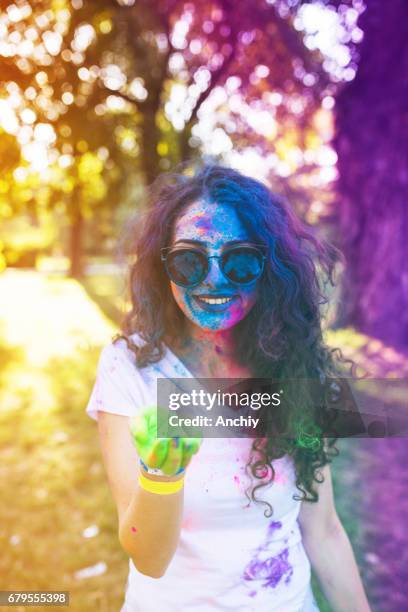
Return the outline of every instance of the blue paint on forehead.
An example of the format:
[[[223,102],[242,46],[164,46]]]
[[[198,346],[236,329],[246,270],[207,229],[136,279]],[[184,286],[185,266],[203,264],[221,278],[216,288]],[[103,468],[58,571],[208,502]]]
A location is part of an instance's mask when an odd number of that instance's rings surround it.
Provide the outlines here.
[[[240,218],[238,213],[232,205],[210,203],[203,201],[197,201],[188,206],[181,214],[176,221],[173,236],[174,241],[182,239],[200,240],[216,248],[228,241],[235,240],[248,240],[250,236],[249,232]]]

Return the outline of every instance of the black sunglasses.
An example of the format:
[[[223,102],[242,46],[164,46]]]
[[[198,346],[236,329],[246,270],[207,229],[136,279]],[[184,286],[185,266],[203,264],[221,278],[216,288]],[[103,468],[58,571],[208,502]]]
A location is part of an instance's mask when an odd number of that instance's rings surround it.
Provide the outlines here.
[[[250,244],[250,245],[235,246],[225,250],[221,255],[210,256],[198,248],[192,247],[165,247],[161,249],[161,259],[164,263],[166,271],[170,279],[176,284],[183,287],[193,287],[200,284],[208,275],[210,259],[217,259],[222,272],[227,279],[237,284],[244,285],[252,283],[262,275],[266,258],[264,253],[265,245]]]

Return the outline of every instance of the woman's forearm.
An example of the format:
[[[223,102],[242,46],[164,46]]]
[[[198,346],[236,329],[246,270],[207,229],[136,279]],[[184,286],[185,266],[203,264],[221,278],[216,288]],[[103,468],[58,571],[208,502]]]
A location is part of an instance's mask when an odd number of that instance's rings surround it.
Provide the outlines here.
[[[183,486],[178,492],[167,495],[152,493],[138,486],[135,491],[129,506],[122,519],[119,528],[119,539],[122,546],[140,572],[154,578],[160,578],[165,572],[176,550],[178,544],[183,510],[184,492]],[[174,477],[149,476],[147,477],[152,480],[164,480],[169,481],[180,480],[180,476]]]
[[[352,548],[348,537],[340,521],[331,532],[319,538],[304,536],[303,540],[304,546],[321,587],[331,607],[334,612],[370,612],[370,607],[364,589]]]

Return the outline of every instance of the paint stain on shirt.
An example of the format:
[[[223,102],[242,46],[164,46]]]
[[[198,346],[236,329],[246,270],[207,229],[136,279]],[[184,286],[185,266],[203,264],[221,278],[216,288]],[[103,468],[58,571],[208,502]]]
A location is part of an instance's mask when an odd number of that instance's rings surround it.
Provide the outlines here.
[[[280,529],[282,525],[280,521],[272,521],[269,525],[265,544],[258,549],[254,557],[245,568],[243,575],[244,580],[249,581],[257,580],[263,582],[261,587],[268,588],[274,588],[284,579],[285,584],[288,584],[293,574],[293,569],[288,559],[289,553],[288,547],[276,555],[264,559],[262,554],[266,551],[272,537],[276,530]]]

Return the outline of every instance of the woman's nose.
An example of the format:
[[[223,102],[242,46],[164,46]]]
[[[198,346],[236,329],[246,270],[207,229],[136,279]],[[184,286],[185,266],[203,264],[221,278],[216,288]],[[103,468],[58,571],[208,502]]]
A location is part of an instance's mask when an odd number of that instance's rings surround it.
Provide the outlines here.
[[[209,268],[208,273],[206,277],[203,281],[203,283],[209,285],[213,287],[219,286],[219,285],[224,283],[228,283],[228,281],[222,272],[220,265],[220,258],[216,256],[209,256]]]

